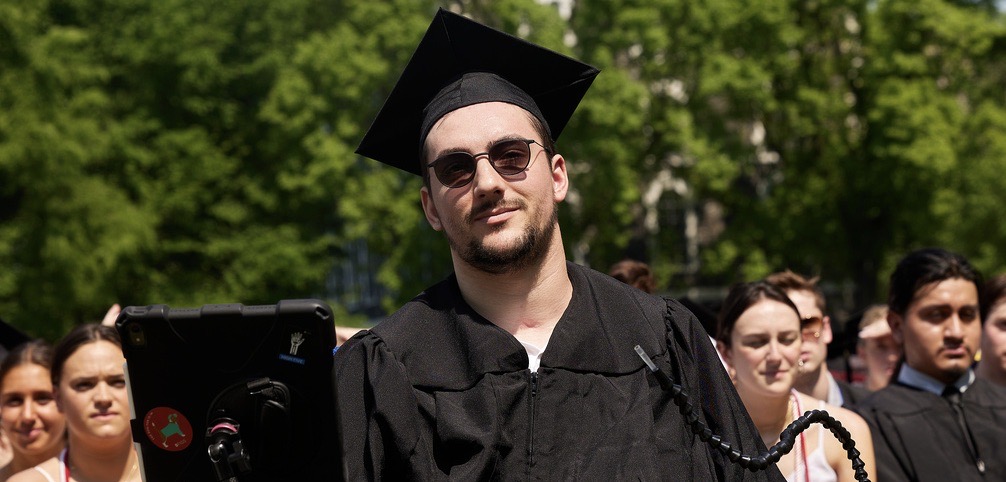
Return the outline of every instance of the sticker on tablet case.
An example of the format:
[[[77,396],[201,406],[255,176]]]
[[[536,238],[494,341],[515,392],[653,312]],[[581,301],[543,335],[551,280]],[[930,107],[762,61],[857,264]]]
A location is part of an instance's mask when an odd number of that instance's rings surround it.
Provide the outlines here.
[[[191,425],[185,416],[176,410],[166,407],[158,407],[149,411],[144,418],[144,430],[149,439],[159,448],[170,451],[181,451],[189,446],[193,437]]]
[[[297,355],[300,345],[305,341],[306,335],[310,334],[307,332],[293,332],[290,337],[290,346],[289,355]]]

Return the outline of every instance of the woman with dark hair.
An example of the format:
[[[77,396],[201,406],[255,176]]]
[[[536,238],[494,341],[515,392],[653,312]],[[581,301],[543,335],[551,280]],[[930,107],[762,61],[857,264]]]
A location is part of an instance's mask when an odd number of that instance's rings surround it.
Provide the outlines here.
[[[68,437],[67,448],[58,456],[12,478],[11,482],[140,482],[137,455],[132,446],[128,400],[125,386],[124,361],[120,339],[114,328],[95,324],[77,326],[55,346],[51,379],[56,389],[56,402],[66,418]]]
[[[35,466],[58,455],[65,445],[65,422],[63,414],[58,410],[51,378],[52,348],[42,340],[33,340],[15,347],[0,364],[0,427],[8,436],[12,453],[12,460],[0,469],[0,482],[8,480],[12,475]]]
[[[1006,275],[999,275],[989,280],[985,286],[984,298],[981,303],[981,309],[983,324],[983,332],[981,344],[981,360],[978,365],[976,371],[977,376],[995,383],[1001,386],[1006,386]]]
[[[798,392],[793,388],[799,367],[802,340],[801,317],[796,307],[781,289],[763,281],[734,285],[722,306],[717,332],[718,346],[739,394],[766,445],[770,447],[778,442],[782,431],[794,420],[808,410],[824,409],[852,433],[868,474],[874,474],[874,456],[870,431],[864,420],[853,412],[824,402]],[[790,482],[855,481],[855,473],[840,442],[818,423],[798,436],[792,450],[776,464]]]
[[[889,385],[873,394],[857,407],[877,435],[877,454],[881,480],[1006,480],[1006,426],[1002,422],[1006,415],[1006,390],[976,376],[971,368],[982,334],[980,303],[983,284],[981,276],[962,255],[939,248],[926,248],[909,253],[899,262],[890,278],[887,317],[894,339],[902,348],[902,360]]]
[[[647,293],[654,293],[656,285],[653,273],[648,264],[632,259],[624,259],[611,266],[609,270],[609,275],[622,282],[639,289]]]

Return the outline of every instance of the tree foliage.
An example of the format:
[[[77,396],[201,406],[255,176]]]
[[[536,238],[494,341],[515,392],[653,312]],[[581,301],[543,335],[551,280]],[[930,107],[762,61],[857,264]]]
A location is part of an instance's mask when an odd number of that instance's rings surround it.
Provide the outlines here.
[[[364,244],[370,273],[383,290],[381,310],[390,310],[451,270],[445,241],[426,225],[418,203],[419,180],[353,154],[354,149],[402,70],[437,7],[442,6],[600,66],[601,74],[558,143],[572,174],[572,191],[560,214],[569,257],[602,270],[627,254],[652,262],[668,290],[754,278],[785,267],[857,284],[859,304],[876,299],[893,264],[907,249],[937,244],[961,251],[990,273],[1001,269],[1006,230],[999,221],[1006,185],[1006,19],[992,2],[878,0],[754,1],[615,0],[573,3],[570,13],[536,0],[307,0],[226,2],[110,0],[0,0],[0,265],[0,316],[34,334],[54,338],[73,324],[98,319],[111,303],[190,306],[217,302],[270,303],[282,298],[317,296],[349,308],[350,288],[332,289],[332,274],[354,264]]]
[[[620,192],[661,192],[656,224],[637,217],[629,231],[644,237],[645,253],[662,272],[671,272],[670,288],[697,283],[718,284],[758,277],[785,267],[859,285],[858,304],[875,301],[894,262],[910,248],[938,244],[962,251],[988,272],[1001,268],[1000,234],[994,233],[993,206],[1001,205],[1001,177],[990,174],[1006,167],[1001,151],[1006,134],[1001,121],[1004,32],[1005,17],[986,2],[828,1],[623,2],[584,2],[573,20],[588,58],[622,74],[643,91],[637,104],[644,123],[634,136],[623,132],[620,138],[645,139],[643,148],[626,156],[641,161]],[[610,252],[590,261],[597,266],[610,261]],[[646,196],[629,200],[631,206],[646,206]],[[692,219],[692,225],[674,225]]]

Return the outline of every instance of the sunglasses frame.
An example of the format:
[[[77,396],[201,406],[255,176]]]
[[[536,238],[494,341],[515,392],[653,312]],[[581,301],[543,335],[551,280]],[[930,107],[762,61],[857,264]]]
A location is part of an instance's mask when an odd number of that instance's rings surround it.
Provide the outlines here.
[[[548,149],[538,141],[531,139],[509,138],[499,140],[491,144],[487,151],[474,154],[462,151],[457,151],[448,153],[441,156],[426,165],[427,169],[432,169],[433,173],[441,184],[448,188],[460,188],[468,185],[474,179],[477,169],[477,165],[480,158],[486,157],[492,167],[500,176],[507,177],[514,176],[526,171],[531,165],[533,161],[537,156],[533,156],[531,152],[531,144],[538,144],[546,154],[550,154]],[[490,153],[495,148],[506,143],[522,143],[526,144],[528,149],[527,162],[519,171],[511,173],[500,172],[499,168]],[[436,165],[448,157],[455,155],[466,155],[470,161],[472,168],[470,173],[464,178],[452,184],[445,183],[436,168]]]
[[[814,339],[815,341],[820,339],[824,328],[824,318],[815,316],[801,319],[800,324],[801,334],[804,340]],[[814,325],[817,324],[816,331],[810,331],[805,327],[809,325]]]

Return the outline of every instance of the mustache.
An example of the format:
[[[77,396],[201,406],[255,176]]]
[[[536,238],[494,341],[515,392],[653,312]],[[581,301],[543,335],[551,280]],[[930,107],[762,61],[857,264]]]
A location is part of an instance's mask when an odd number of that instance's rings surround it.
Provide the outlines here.
[[[515,209],[520,210],[526,208],[526,203],[521,200],[516,200],[508,201],[504,199],[499,199],[497,200],[488,200],[473,206],[471,211],[466,217],[466,221],[470,224],[474,222],[476,218],[488,212],[498,209]]]

